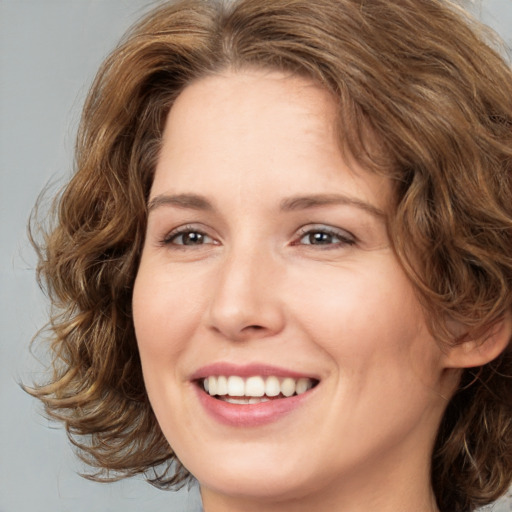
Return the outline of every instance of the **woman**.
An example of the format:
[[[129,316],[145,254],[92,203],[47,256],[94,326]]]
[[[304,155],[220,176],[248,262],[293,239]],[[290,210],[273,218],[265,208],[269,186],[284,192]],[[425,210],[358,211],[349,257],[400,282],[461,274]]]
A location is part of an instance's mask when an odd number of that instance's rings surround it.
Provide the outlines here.
[[[511,314],[512,294],[512,76],[509,68],[454,6],[439,0],[276,0],[243,0],[230,4],[201,1],[167,2],[136,25],[100,70],[85,107],[77,147],[77,172],[59,199],[57,222],[45,240],[39,269],[56,307],[51,326],[56,369],[50,383],[31,391],[45,403],[48,414],[63,421],[82,457],[109,479],[155,470],[149,481],[163,487],[179,486],[193,475],[199,482],[205,511],[302,510],[455,512],[472,510],[503,495],[512,480]]]

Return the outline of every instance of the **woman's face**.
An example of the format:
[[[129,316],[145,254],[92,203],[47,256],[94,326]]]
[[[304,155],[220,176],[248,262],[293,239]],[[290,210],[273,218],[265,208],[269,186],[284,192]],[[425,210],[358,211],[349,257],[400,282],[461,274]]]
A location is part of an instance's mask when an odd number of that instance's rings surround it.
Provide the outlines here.
[[[250,71],[206,77],[186,88],[170,111],[150,198],[147,234],[133,296],[134,320],[147,391],[162,431],[181,461],[199,479],[205,501],[219,499],[285,500],[320,495],[333,498],[344,492],[345,500],[360,498],[363,491],[384,506],[383,490],[428,493],[429,461],[435,435],[450,389],[443,367],[443,354],[426,328],[424,316],[410,284],[392,251],[386,228],[386,213],[391,191],[389,181],[344,160],[336,143],[334,104],[328,93],[304,79],[273,72]]]

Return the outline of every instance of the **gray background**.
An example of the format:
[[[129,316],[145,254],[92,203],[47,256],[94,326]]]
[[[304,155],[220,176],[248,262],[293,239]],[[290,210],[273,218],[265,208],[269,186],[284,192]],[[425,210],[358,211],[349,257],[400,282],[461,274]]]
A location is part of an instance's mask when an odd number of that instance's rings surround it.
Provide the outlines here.
[[[28,352],[28,344],[35,331],[45,323],[46,303],[34,280],[34,257],[26,238],[27,218],[40,190],[50,181],[62,182],[70,172],[75,132],[84,96],[98,66],[128,26],[153,4],[145,0],[0,0],[0,327],[0,512],[152,512],[193,510],[197,505],[197,494],[159,492],[138,478],[110,485],[94,483],[76,476],[82,467],[73,456],[61,428],[51,424],[39,415],[37,404],[20,390],[17,384],[22,379],[26,382],[41,369]],[[485,0],[474,4],[474,10],[485,22],[493,25],[512,47],[512,0]],[[512,511],[512,504],[504,501],[493,509],[500,512]]]

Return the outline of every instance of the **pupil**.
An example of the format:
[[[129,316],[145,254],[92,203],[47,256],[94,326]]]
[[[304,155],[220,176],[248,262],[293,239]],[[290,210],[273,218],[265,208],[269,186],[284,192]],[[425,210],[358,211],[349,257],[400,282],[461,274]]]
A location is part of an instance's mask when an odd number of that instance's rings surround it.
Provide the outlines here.
[[[203,235],[199,233],[193,232],[189,232],[191,233],[187,233],[184,237],[183,243],[186,245],[196,245],[201,244],[203,239]]]
[[[327,244],[331,243],[332,236],[330,234],[319,232],[317,232],[310,235],[310,243],[315,244]]]

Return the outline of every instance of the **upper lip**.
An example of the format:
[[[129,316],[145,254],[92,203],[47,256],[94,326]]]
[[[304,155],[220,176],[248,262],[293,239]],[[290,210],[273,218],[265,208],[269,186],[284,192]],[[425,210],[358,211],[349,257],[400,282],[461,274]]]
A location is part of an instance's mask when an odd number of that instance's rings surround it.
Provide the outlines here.
[[[297,379],[302,378],[309,378],[319,380],[317,376],[300,372],[277,366],[259,363],[242,364],[244,365],[225,362],[215,362],[201,367],[192,373],[189,380],[196,380],[203,379],[210,376],[231,376],[231,375],[243,377],[258,376],[265,376],[288,377]]]

